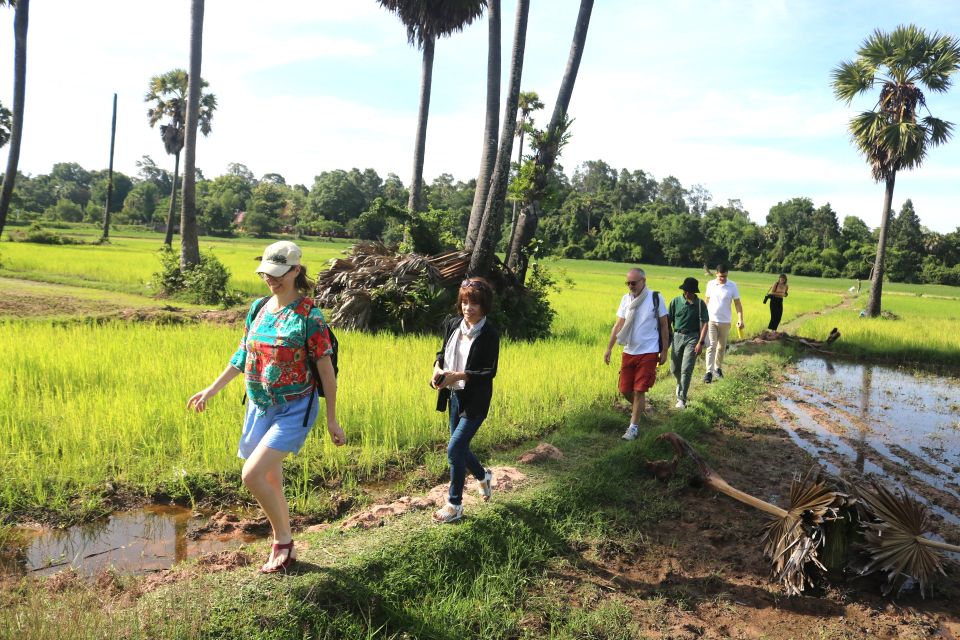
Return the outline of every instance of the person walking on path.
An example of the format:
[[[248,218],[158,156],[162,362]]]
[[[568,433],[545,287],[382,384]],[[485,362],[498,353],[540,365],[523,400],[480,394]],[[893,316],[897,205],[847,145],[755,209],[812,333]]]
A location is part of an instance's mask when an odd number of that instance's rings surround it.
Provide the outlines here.
[[[296,560],[287,503],[282,486],[282,461],[289,453],[299,453],[316,419],[319,409],[316,385],[321,384],[325,396],[327,429],[334,444],[340,447],[346,440],[336,417],[337,380],[331,359],[333,352],[331,336],[323,315],[306,294],[314,288],[301,261],[301,252],[297,244],[281,240],[267,247],[257,271],[266,282],[272,296],[255,301],[247,315],[244,335],[229,364],[212,384],[189,398],[187,407],[202,413],[210,400],[232,380],[243,372],[249,401],[237,455],[243,459],[242,481],[261,506],[273,529],[273,544],[269,558],[260,570],[263,574],[284,571]]]
[[[776,331],[782,319],[783,311],[783,300],[788,294],[787,276],[784,274],[780,274],[776,283],[770,289],[766,297],[769,301],[770,309],[770,321],[768,327],[769,330]]]
[[[449,410],[450,438],[447,451],[450,468],[450,482],[447,503],[433,514],[434,521],[450,524],[463,516],[463,491],[467,470],[478,479],[482,500],[489,501],[492,491],[492,471],[484,468],[470,449],[471,442],[488,413],[492,398],[493,380],[497,372],[499,353],[499,333],[487,317],[493,306],[493,293],[490,283],[482,278],[470,278],[462,282],[459,290],[456,315],[444,322],[444,340],[436,356],[430,386],[438,390],[437,411]]]
[[[614,342],[623,345],[618,389],[631,404],[631,421],[622,437],[625,441],[637,438],[640,416],[646,412],[645,394],[655,383],[657,366],[666,363],[669,341],[666,305],[659,292],[650,290],[646,285],[645,273],[642,269],[634,268],[628,271],[626,281],[628,292],[622,297],[604,356],[604,362],[609,366]]]
[[[732,322],[731,303],[735,306],[738,316],[737,328],[744,328],[743,312],[738,285],[733,281],[728,279],[728,267],[724,264],[719,264],[716,269],[716,277],[707,284],[705,296],[710,320],[708,327],[708,342],[706,357],[706,372],[703,379],[704,383],[710,383],[715,379],[723,378],[722,364]]]
[[[682,409],[686,407],[688,392],[697,357],[701,352],[708,331],[709,321],[707,305],[695,294],[699,293],[698,282],[695,278],[687,277],[679,287],[684,293],[674,298],[670,303],[668,312],[670,324],[674,332],[672,344],[671,370],[676,380],[676,409]]]

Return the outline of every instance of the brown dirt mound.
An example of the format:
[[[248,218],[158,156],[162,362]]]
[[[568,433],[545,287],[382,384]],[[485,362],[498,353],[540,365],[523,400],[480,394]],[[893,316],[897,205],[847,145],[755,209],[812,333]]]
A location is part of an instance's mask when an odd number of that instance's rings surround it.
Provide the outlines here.
[[[528,464],[537,463],[546,460],[553,460],[562,459],[564,456],[561,450],[554,446],[548,443],[540,443],[533,449],[524,453],[518,458],[518,462]]]
[[[191,527],[187,534],[188,539],[196,539],[205,535],[227,536],[232,535],[254,535],[258,536],[267,535],[270,531],[269,521],[264,517],[253,519],[242,518],[235,514],[223,511],[218,511],[205,523],[194,526],[191,523]]]
[[[434,486],[425,496],[414,497],[404,496],[388,504],[377,504],[345,520],[339,527],[343,530],[358,528],[367,529],[384,525],[386,519],[414,510],[427,509],[442,506],[446,501],[448,490],[448,484]],[[497,491],[513,491],[526,480],[525,474],[512,467],[494,467],[492,485],[495,496]],[[470,479],[464,489],[464,505],[476,504],[478,500],[479,487],[476,479]],[[325,529],[323,524],[311,528],[307,531],[317,531]]]

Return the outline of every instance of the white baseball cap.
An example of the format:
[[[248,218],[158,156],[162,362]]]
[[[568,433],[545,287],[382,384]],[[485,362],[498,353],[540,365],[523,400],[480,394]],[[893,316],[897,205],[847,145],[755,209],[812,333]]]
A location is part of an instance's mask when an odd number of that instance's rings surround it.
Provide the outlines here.
[[[279,277],[284,275],[289,272],[292,267],[300,265],[302,254],[301,250],[295,243],[288,241],[279,241],[272,244],[266,248],[263,254],[260,265],[255,272],[260,273],[264,273],[274,277]]]

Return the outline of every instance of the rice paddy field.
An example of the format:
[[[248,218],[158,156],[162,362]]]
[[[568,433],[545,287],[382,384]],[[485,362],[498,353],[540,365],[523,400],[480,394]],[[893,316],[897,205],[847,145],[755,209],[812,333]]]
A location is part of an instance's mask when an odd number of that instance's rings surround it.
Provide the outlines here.
[[[0,384],[0,513],[75,512],[88,500],[93,508],[105,485],[129,487],[148,495],[162,487],[178,487],[191,494],[208,479],[237,481],[239,465],[235,454],[243,410],[240,380],[225,389],[203,415],[185,410],[187,397],[209,384],[225,365],[240,339],[241,327],[207,324],[172,326],[131,322],[86,323],[23,319],[11,312],[0,324],[0,344],[5,345],[5,371]],[[434,459],[442,468],[447,418],[434,410],[434,394],[427,383],[439,339],[427,336],[397,336],[343,331],[341,337],[338,415],[348,435],[347,447],[334,448],[320,427],[310,437],[293,470],[293,508],[307,508],[311,482],[333,478],[346,482],[379,477],[391,467],[412,467]],[[552,339],[535,343],[505,342],[502,347],[494,407],[476,442],[481,449],[540,435],[571,415],[614,402],[617,366],[604,366],[602,357],[629,265],[564,260],[546,262],[562,285],[551,298],[557,311]],[[901,320],[862,321],[850,307],[850,281],[792,277],[783,321],[837,307],[835,313],[803,321],[796,332],[823,339],[832,326],[839,326],[851,348],[885,339],[888,348],[916,349],[918,344],[960,358],[956,292],[944,287],[918,297],[903,295],[899,286],[888,287],[885,303]],[[159,268],[157,237],[114,236],[109,245],[50,246],[4,242],[0,247],[0,297],[25,280],[97,291],[104,303],[122,295],[156,304],[144,297],[151,273]],[[253,262],[268,241],[203,238],[201,248],[212,252],[231,269],[233,286],[251,297],[264,293]],[[761,302],[775,275],[732,272],[730,277],[740,285],[746,320],[745,339],[766,327],[769,311]],[[702,291],[708,278],[694,269],[649,267],[647,284],[672,299],[685,276],[699,277]],[[305,263],[317,270],[348,247],[346,242],[304,242]],[[929,330],[931,317],[942,319],[945,329],[935,343]],[[659,384],[653,395],[665,403],[672,394],[672,385]]]

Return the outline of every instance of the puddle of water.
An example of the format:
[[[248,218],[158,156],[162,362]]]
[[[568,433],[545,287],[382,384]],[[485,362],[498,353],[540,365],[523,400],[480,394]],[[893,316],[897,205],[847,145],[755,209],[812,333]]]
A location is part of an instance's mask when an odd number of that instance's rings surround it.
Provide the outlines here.
[[[183,507],[154,505],[143,509],[116,513],[103,520],[62,530],[24,530],[30,541],[25,548],[11,558],[4,555],[0,561],[0,572],[15,575],[29,574],[36,576],[48,575],[72,567],[81,575],[92,576],[109,566],[125,573],[142,574],[169,568],[174,564],[202,554],[236,548],[240,543],[256,540],[258,536],[207,536],[195,540],[187,539],[188,525],[193,517],[190,510]]]
[[[954,377],[915,372],[872,364],[832,362],[823,358],[810,357],[800,360],[779,402],[792,418],[781,423],[794,442],[823,464],[827,471],[836,475],[870,475],[887,483],[900,480],[905,489],[947,522],[960,526],[960,412],[960,381]]]

